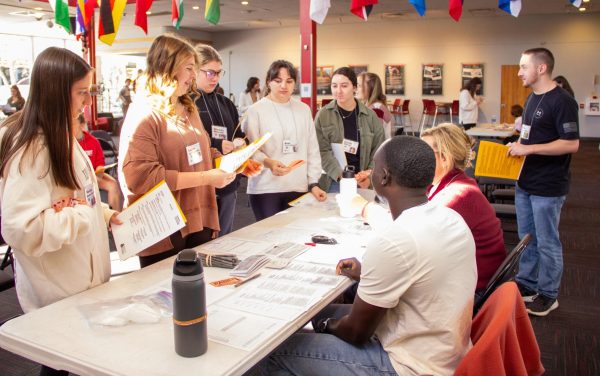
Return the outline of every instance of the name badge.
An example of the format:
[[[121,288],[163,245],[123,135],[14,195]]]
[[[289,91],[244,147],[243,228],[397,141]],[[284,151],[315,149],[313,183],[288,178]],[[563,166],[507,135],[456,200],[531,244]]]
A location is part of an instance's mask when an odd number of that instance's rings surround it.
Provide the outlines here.
[[[344,152],[356,155],[358,151],[359,143],[358,141],[351,140],[347,139],[343,139],[343,148]]]
[[[92,207],[94,207],[96,203],[96,200],[94,188],[93,184],[89,184],[84,187],[84,188],[86,199],[87,204]]]
[[[192,166],[201,162],[202,162],[203,159],[199,143],[196,143],[185,147],[187,148],[186,149],[188,160],[189,165]]]
[[[531,125],[529,125],[523,124],[522,127],[520,134],[520,138],[526,140],[528,140],[530,136],[531,129]]]
[[[214,139],[218,139],[225,140],[227,139],[227,128],[224,126],[212,125],[211,131],[213,140]]]
[[[283,152],[284,154],[288,154],[293,153],[297,151],[297,148],[295,144],[288,140],[284,140],[283,143]]]

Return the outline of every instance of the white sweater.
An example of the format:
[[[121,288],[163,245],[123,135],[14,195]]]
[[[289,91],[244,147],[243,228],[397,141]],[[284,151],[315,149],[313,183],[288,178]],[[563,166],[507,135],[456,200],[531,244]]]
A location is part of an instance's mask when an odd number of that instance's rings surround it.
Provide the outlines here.
[[[460,124],[476,124],[478,119],[478,105],[477,101],[473,98],[468,90],[461,90],[459,98],[459,120]]]
[[[18,299],[23,310],[29,312],[108,281],[110,274],[110,267],[107,223],[114,212],[101,203],[96,178],[90,161],[78,143],[74,140],[74,168],[82,189],[74,191],[56,185],[48,169],[49,163],[48,149],[44,146],[41,136],[32,146],[40,151],[36,155],[30,150],[25,156],[22,150],[16,154],[8,167],[7,177],[0,180],[0,199],[2,218],[2,234],[8,245],[12,247],[16,260],[16,287]],[[86,198],[84,188],[92,183],[96,202],[95,206],[79,205],[64,208],[59,213],[52,208],[52,202],[64,197]],[[0,134],[0,139],[4,134],[5,128]]]
[[[319,147],[310,109],[307,105],[295,99],[291,99],[288,103],[282,104],[274,102],[267,98],[262,98],[248,109],[244,123],[244,130],[249,140],[254,141],[268,132],[272,132],[272,137],[254,154],[253,159],[262,163],[266,157],[277,160],[287,165],[294,160],[303,160],[307,162],[293,170],[285,176],[274,176],[269,168],[264,168],[260,175],[249,178],[247,192],[249,194],[256,194],[286,192],[306,192],[309,184],[317,183],[322,171]],[[297,147],[295,153],[283,154],[283,140],[295,142]]]
[[[238,105],[240,115],[244,115],[244,114],[250,106],[254,104],[250,93],[247,93],[244,89],[240,94]],[[260,92],[256,93],[257,98],[257,102],[260,98]]]

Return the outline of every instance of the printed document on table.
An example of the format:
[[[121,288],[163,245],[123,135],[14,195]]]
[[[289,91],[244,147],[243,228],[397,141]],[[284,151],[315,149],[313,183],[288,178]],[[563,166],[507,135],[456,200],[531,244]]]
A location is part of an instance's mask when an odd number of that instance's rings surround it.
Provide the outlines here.
[[[480,141],[478,153],[476,161],[475,176],[481,176],[507,179],[518,180],[521,171],[525,160],[525,156],[508,156],[508,146],[488,141]]]
[[[343,144],[339,143],[331,143],[331,146],[333,154],[342,169],[343,169],[348,165],[345,153],[343,149]]]
[[[208,306],[208,338],[212,341],[236,348],[248,351],[253,350],[260,345],[271,338],[285,325],[285,321],[260,316],[245,312],[225,308],[218,305]]]
[[[226,172],[230,173],[235,172],[270,138],[272,134],[268,131],[267,133],[247,146],[239,150],[232,152],[221,157],[216,159],[215,162],[216,167]]]
[[[252,240],[236,238],[229,236],[225,237],[217,238],[207,243],[204,243],[196,248],[200,249],[203,253],[216,255],[226,253],[241,256],[240,258],[256,254],[263,254],[273,247],[273,243],[256,240]]]
[[[174,233],[184,227],[186,220],[179,206],[164,180],[122,212],[117,217],[124,223],[120,225],[112,224],[112,231],[118,253],[121,260],[125,260]]]
[[[245,287],[240,288],[240,292],[226,298],[220,302],[219,306],[287,321],[291,321],[303,313],[346,278],[335,274],[335,268],[305,263],[298,263],[294,261],[285,269],[280,270],[262,277]]]

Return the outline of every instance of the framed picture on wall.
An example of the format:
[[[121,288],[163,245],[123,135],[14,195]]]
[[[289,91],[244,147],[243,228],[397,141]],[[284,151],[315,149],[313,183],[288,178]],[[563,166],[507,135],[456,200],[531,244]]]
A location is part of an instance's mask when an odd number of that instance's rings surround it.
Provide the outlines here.
[[[350,68],[354,71],[357,76],[361,73],[364,72],[368,72],[368,65],[349,65]]]
[[[316,66],[317,86],[317,95],[331,95],[331,81],[334,69],[334,66]]]
[[[477,77],[481,79],[482,83],[481,88],[477,94],[482,96],[484,93],[484,63],[471,63],[469,64],[463,63],[461,73],[461,88],[465,87],[468,82],[473,78]]]
[[[384,64],[385,78],[385,95],[405,95],[405,65]]]
[[[422,77],[422,95],[443,95],[443,64],[423,64]]]

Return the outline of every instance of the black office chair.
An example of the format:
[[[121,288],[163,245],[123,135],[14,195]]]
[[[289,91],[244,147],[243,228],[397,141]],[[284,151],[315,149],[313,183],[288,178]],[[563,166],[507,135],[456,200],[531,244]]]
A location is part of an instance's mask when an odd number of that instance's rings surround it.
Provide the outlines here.
[[[495,291],[498,286],[507,281],[513,280],[516,274],[520,257],[532,238],[531,234],[526,234],[510,253],[506,257],[488,283],[483,293],[478,296],[476,296],[473,310],[475,315],[483,305],[490,295]]]

